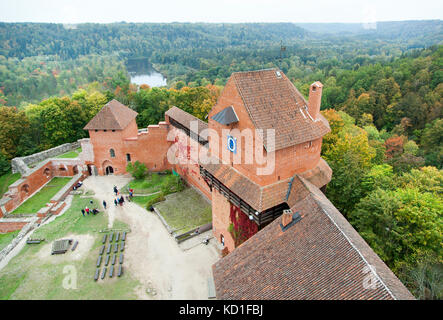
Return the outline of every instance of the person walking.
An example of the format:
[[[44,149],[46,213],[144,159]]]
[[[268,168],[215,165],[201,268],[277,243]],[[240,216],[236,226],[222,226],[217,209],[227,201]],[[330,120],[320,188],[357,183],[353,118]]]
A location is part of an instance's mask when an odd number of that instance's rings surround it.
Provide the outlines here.
[[[86,207],[85,210],[88,215],[89,215],[89,211],[90,211],[88,207]]]
[[[114,199],[114,203],[117,208],[118,203],[117,199]]]
[[[116,196],[118,195],[118,190],[116,186],[115,185],[113,189]]]
[[[82,214],[85,218],[85,210],[83,209],[81,209]]]
[[[106,211],[106,208],[107,204],[105,200],[103,200],[103,206]]]

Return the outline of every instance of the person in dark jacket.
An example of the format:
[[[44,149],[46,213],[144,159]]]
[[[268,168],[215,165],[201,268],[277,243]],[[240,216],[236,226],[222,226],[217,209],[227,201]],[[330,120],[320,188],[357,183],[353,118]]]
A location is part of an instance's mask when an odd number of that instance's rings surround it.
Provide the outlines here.
[[[103,206],[106,211],[106,208],[107,204],[105,200],[103,200]]]
[[[85,210],[83,209],[81,209],[82,215],[85,216]]]
[[[114,203],[117,208],[118,203],[117,199],[114,199]]]

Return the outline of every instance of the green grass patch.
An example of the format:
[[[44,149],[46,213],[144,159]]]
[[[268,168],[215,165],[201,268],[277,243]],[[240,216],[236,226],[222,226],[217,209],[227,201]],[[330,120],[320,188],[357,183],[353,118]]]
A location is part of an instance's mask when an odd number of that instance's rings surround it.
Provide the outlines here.
[[[136,203],[144,208],[146,208],[146,204],[149,203],[147,202],[153,199],[158,195],[156,193],[155,195],[145,196],[136,196],[132,198],[132,201]]]
[[[212,221],[212,215],[211,206],[201,195],[191,188],[188,188],[183,191],[171,194],[167,196],[165,201],[155,204],[155,208],[160,212],[163,217],[172,229],[181,229],[177,232],[184,233],[196,227],[203,225]]]
[[[17,231],[9,232],[4,234],[0,234],[0,251],[4,249],[17,235],[20,231],[21,230],[15,230]]]
[[[154,193],[158,191],[161,191],[163,187],[171,183],[171,180],[176,179],[171,173],[166,174],[162,175],[155,173],[151,173],[144,179],[135,179],[131,181],[126,185],[122,189],[123,192],[128,192],[129,187],[130,188],[134,189],[134,193],[143,194],[149,194]]]
[[[10,172],[0,176],[0,198],[2,197],[4,193],[8,190],[8,187],[22,177],[20,173],[11,174],[13,173]]]
[[[0,299],[38,299],[42,300],[63,299],[81,300],[98,299],[114,300],[118,299],[127,300],[136,298],[135,289],[141,284],[132,277],[126,270],[122,277],[109,279],[109,267],[107,272],[105,280],[93,281],[96,268],[96,262],[103,234],[97,231],[107,228],[107,214],[102,211],[96,215],[82,216],[81,209],[87,206],[91,208],[99,207],[99,200],[93,198],[94,204],[89,204],[90,199],[81,198],[75,195],[71,207],[63,214],[48,224],[41,227],[34,232],[31,238],[43,238],[47,240],[38,245],[27,245],[7,265],[0,274]],[[67,259],[71,253],[69,250],[65,255],[57,256],[51,256],[61,259],[51,259],[50,252],[47,259],[41,256],[40,250],[54,240],[66,237],[69,234],[80,235],[89,234],[94,238],[92,248],[78,260]],[[77,289],[64,289],[63,281],[67,275],[63,270],[68,266],[74,267],[77,275]],[[126,224],[117,220],[114,223],[114,228],[129,228]],[[83,245],[80,241],[79,248]]]
[[[35,213],[39,210],[46,205],[46,203],[50,202],[51,198],[66,185],[68,181],[72,179],[71,177],[55,177],[46,184],[43,188],[30,198],[28,199],[12,212],[12,214],[31,213]]]
[[[76,148],[78,149],[72,150],[70,151],[60,155],[55,158],[77,158],[81,152],[81,148]]]

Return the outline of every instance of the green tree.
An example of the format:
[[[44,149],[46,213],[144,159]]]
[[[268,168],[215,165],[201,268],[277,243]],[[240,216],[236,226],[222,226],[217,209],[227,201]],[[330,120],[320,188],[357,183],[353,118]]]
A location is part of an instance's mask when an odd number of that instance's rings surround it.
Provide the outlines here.
[[[126,169],[135,179],[139,180],[143,179],[147,176],[148,172],[148,170],[145,164],[140,162],[137,160],[133,165],[131,162],[127,165]]]

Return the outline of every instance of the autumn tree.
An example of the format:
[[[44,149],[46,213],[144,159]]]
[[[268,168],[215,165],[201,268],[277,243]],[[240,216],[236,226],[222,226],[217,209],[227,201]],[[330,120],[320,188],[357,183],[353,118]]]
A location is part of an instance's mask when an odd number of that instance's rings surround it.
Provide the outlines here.
[[[29,122],[24,112],[18,110],[14,107],[8,107],[2,106],[0,109],[0,151],[7,159],[11,159],[17,156],[17,150],[23,135],[29,127]]]

